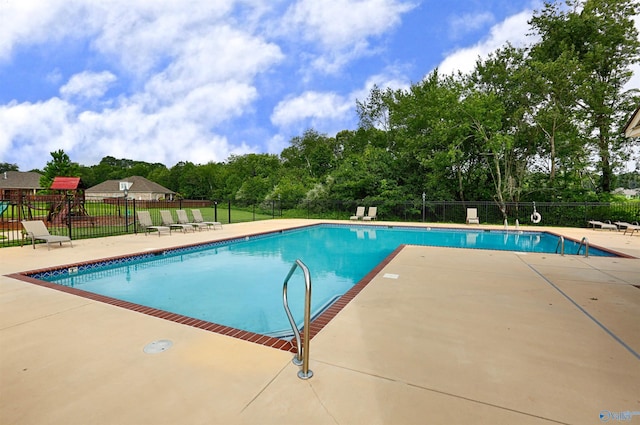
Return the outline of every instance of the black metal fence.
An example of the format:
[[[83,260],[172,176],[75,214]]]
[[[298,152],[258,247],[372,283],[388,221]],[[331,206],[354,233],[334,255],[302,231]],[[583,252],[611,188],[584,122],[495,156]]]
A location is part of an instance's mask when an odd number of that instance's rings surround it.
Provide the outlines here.
[[[374,203],[336,200],[287,202],[278,200],[263,202],[216,201],[200,200],[151,201],[116,198],[94,201],[61,196],[26,196],[16,200],[0,200],[0,247],[22,245],[26,243],[20,221],[25,220],[41,220],[45,222],[51,234],[65,235],[75,239],[91,238],[136,233],[141,231],[135,218],[138,210],[149,210],[154,224],[161,224],[160,210],[170,210],[176,219],[175,209],[186,209],[200,209],[206,221],[218,221],[224,224],[276,218],[312,218],[346,220],[354,214],[357,206],[376,206],[378,220],[417,222],[465,223],[467,208],[476,208],[481,224],[503,224],[505,217],[496,203],[487,201],[467,202],[446,201],[438,202],[418,200],[399,203],[379,202]],[[535,211],[541,215],[540,225],[575,227],[586,227],[588,220],[640,222],[640,202],[600,203],[551,203],[540,202],[535,204]],[[505,215],[512,226],[516,219],[522,224],[530,224],[534,207],[533,203],[506,203]]]
[[[534,209],[541,217],[539,225],[571,227],[586,227],[589,220],[635,222],[640,220],[640,202],[592,203],[587,202],[577,203],[535,202],[537,203],[506,203],[504,214],[495,202],[487,201],[473,201],[469,202],[453,201],[428,201],[417,200],[401,203],[378,202],[369,203],[350,201],[316,201],[294,204],[276,203],[276,216],[288,218],[301,217],[310,218],[347,219],[355,213],[357,206],[376,206],[378,220],[418,222],[457,223],[465,223],[468,208],[476,208],[481,224],[503,224],[506,218],[512,226],[517,219],[521,224],[532,224],[532,216]]]

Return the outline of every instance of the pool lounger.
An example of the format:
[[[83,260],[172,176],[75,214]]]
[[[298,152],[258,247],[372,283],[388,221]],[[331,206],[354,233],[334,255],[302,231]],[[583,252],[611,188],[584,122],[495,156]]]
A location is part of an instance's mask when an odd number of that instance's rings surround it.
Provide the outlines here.
[[[171,229],[180,229],[184,232],[189,231],[187,230],[195,231],[194,227],[189,224],[182,224],[174,221],[170,211],[168,210],[160,210],[161,219],[162,221],[162,225],[170,228]]]
[[[618,230],[618,227],[614,224],[601,222],[601,221],[594,220],[590,220],[588,223],[595,229],[600,229],[605,230],[603,229],[614,230]]]
[[[157,231],[159,237],[162,232],[167,232],[171,235],[171,228],[166,226],[157,226],[153,224],[149,211],[137,211],[136,213],[138,218],[138,222],[143,229],[146,236],[153,230]]]
[[[72,246],[72,242],[70,238],[66,236],[61,236],[51,235],[48,230],[43,221],[39,220],[33,221],[25,221],[27,220],[21,222],[24,228],[26,233],[26,237],[31,239],[33,248],[35,249],[35,241],[40,240],[46,242],[49,250],[50,248],[50,243],[59,243],[61,247],[63,242],[68,242]]]
[[[176,213],[178,217],[178,224],[191,225],[194,229],[197,228],[198,230],[202,230],[204,228],[208,230],[209,226],[206,224],[202,222],[196,222],[198,221],[190,222],[186,211],[187,210],[176,210]]]
[[[635,232],[640,232],[640,225],[636,224],[632,224],[627,222],[622,222],[618,221],[614,223],[617,225],[620,230],[624,229],[624,233],[622,234],[626,235],[628,231],[632,236]]]
[[[203,218],[201,211],[197,209],[192,209],[191,211],[194,218],[194,222],[197,223],[201,223],[213,228],[214,229],[218,228],[222,229],[222,223],[217,221],[205,221]]]

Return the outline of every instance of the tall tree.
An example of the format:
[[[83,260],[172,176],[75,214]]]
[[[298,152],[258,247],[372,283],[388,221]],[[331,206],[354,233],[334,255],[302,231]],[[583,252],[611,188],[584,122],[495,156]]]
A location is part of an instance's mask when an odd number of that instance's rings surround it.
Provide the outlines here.
[[[61,149],[57,151],[51,152],[52,160],[46,163],[43,171],[43,175],[40,179],[40,183],[41,187],[46,188],[50,187],[51,184],[56,176],[72,177],[76,177],[80,176],[80,168],[78,164],[71,161],[69,156]]]
[[[454,198],[465,199],[466,187],[464,174],[468,174],[470,163],[463,151],[465,136],[460,126],[460,99],[462,92],[461,80],[449,76],[442,76],[435,70],[418,83],[412,85],[409,90],[396,92],[391,99],[389,110],[392,137],[393,142],[389,144],[398,159],[398,167],[401,179],[399,183],[403,186],[409,186],[408,191],[417,195],[424,191],[430,199],[450,199]]]
[[[248,202],[261,201],[272,191],[276,184],[280,175],[281,163],[279,159],[276,155],[268,154],[248,154],[240,156],[232,155],[227,164],[227,173],[225,183],[228,197]]]
[[[546,2],[542,11],[536,12],[530,23],[534,34],[540,35],[540,42],[533,47],[532,54],[536,59],[545,62],[563,61],[574,65],[565,69],[564,77],[573,86],[578,115],[598,156],[598,165],[601,175],[599,189],[603,192],[610,192],[616,163],[620,159],[619,154],[630,141],[621,136],[620,129],[624,122],[624,117],[629,111],[625,108],[632,93],[623,89],[632,75],[631,66],[640,60],[640,41],[632,17],[638,13],[639,6],[637,0],[567,0],[564,8],[561,4]]]
[[[526,83],[529,76],[524,50],[515,48],[509,44],[493,53],[486,60],[477,62],[475,72],[470,76],[468,88],[469,94],[464,96],[463,102],[465,114],[470,121],[470,129],[487,164],[493,188],[493,197],[506,218],[505,202],[520,201],[527,173],[536,154],[535,140],[531,138],[532,132],[528,114],[533,108],[531,96]]]
[[[304,175],[308,176],[314,179],[321,179],[333,169],[339,152],[335,139],[319,133],[313,129],[309,129],[304,132],[302,136],[297,136],[291,139],[291,145],[283,150],[280,156],[285,167],[294,168],[304,171]]]
[[[19,168],[17,164],[13,164],[4,162],[0,162],[0,172],[13,171],[19,171]]]

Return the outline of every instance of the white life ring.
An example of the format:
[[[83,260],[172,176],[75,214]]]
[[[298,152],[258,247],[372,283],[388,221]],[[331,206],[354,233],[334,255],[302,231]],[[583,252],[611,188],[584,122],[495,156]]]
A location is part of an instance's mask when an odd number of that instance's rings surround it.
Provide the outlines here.
[[[536,211],[537,212],[532,213],[530,218],[531,218],[532,223],[536,224],[540,222],[542,218],[540,214]]]

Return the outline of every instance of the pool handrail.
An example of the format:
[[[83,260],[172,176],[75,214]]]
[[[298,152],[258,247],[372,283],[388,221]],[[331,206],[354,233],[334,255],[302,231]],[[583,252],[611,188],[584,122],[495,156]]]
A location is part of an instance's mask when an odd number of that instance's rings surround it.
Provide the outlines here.
[[[587,237],[583,237],[577,250],[576,255],[580,255],[580,251],[583,245],[585,246],[585,252],[584,256],[587,257],[589,257],[589,242]]]
[[[312,377],[313,373],[309,368],[309,353],[310,331],[311,292],[311,279],[309,271],[306,265],[301,260],[296,259],[284,281],[283,286],[283,305],[296,339],[297,352],[292,361],[297,365],[302,365],[302,369],[298,373],[298,377],[305,380]],[[287,294],[288,282],[298,266],[303,271],[305,283],[305,299],[304,318],[303,331],[304,345],[301,344],[300,333],[288,306]]]
[[[555,252],[558,253],[558,248],[560,248],[560,252],[561,256],[564,256],[565,247],[565,243],[564,236],[561,235],[559,238],[557,246]]]

